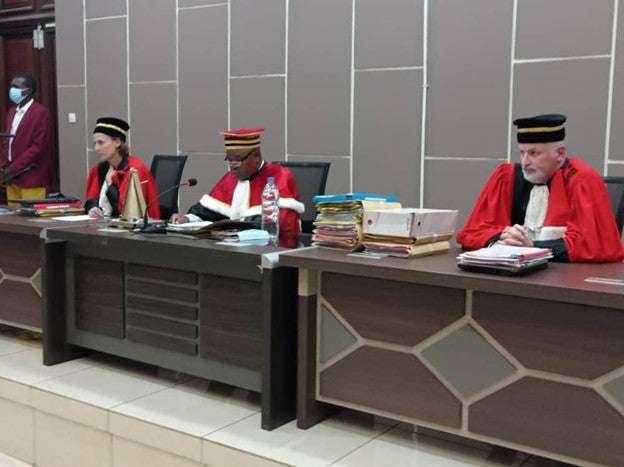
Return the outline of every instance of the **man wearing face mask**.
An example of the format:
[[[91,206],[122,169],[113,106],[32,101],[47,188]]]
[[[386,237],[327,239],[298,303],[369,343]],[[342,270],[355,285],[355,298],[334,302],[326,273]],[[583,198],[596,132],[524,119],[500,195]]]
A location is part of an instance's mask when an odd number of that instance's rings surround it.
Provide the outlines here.
[[[52,156],[52,122],[49,110],[44,106],[33,99],[37,86],[35,79],[29,75],[21,73],[13,78],[10,85],[9,98],[15,105],[8,110],[7,117],[7,124],[6,131],[14,136],[7,138],[3,138],[2,150],[0,155],[1,177],[7,189],[7,199],[44,198],[50,183],[50,167]]]

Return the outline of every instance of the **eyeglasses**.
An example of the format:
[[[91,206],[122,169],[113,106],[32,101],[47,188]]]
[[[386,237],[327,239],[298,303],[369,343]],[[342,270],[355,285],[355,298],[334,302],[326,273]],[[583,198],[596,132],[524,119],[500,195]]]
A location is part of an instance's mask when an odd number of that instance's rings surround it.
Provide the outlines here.
[[[242,158],[237,160],[231,160],[227,158],[227,155],[224,160],[229,167],[229,168],[234,169],[239,167],[242,166],[245,161],[253,154],[257,152],[257,149],[254,149]]]

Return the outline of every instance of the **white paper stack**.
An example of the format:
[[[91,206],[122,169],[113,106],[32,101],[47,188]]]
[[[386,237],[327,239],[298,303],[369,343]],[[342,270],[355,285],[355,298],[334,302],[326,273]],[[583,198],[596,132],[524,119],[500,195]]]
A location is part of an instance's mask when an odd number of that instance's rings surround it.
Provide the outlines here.
[[[545,265],[552,256],[552,250],[548,248],[524,247],[496,244],[491,247],[481,249],[462,253],[457,256],[458,266],[467,269],[484,272],[497,272],[514,274],[525,270],[536,269],[538,266]]]

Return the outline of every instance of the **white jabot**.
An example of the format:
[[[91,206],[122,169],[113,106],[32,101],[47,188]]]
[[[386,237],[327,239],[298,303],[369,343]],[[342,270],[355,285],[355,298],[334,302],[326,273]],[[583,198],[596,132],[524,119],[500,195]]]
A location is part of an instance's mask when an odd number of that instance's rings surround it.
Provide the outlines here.
[[[237,219],[245,216],[245,212],[249,210],[250,183],[249,180],[239,180],[234,191],[231,204],[231,208],[229,218],[232,219]]]
[[[111,216],[113,211],[112,206],[106,194],[107,190],[109,186],[108,182],[105,180],[102,185],[98,204],[104,215],[105,216]]]
[[[541,232],[548,208],[549,194],[549,190],[547,185],[534,185],[531,191],[525,217],[525,226],[527,229],[527,236],[533,240],[539,240],[541,236]]]

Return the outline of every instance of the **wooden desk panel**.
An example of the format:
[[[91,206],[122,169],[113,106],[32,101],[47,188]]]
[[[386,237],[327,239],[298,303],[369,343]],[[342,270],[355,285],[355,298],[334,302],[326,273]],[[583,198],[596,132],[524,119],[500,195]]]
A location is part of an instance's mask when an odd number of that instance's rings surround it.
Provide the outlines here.
[[[624,286],[584,282],[586,277],[596,276],[624,279],[624,264],[550,264],[547,269],[525,277],[507,277],[465,272],[456,267],[455,253],[410,260],[386,258],[380,260],[346,256],[345,252],[316,248],[282,254],[281,264],[300,268],[299,297],[299,349],[298,426],[308,428],[340,407],[352,408],[499,445],[575,463],[618,464],[624,457],[624,377]],[[409,297],[418,297],[410,306]]]
[[[0,308],[0,323],[8,324],[20,328],[41,331],[42,327],[42,312],[43,308],[41,275],[42,257],[39,236],[43,229],[66,226],[71,222],[9,214],[11,215],[0,215],[0,294],[2,301]]]
[[[262,427],[271,430],[295,417],[296,328],[296,300],[297,269],[278,267],[275,260],[280,249],[272,247],[243,247],[221,246],[210,240],[100,231],[93,226],[48,230],[46,248],[49,260],[44,271],[50,303],[65,301],[63,316],[54,316],[51,309],[46,309],[46,326],[44,332],[44,363],[53,364],[73,358],[79,349],[93,349],[153,364],[262,393]],[[64,270],[63,280],[54,280],[54,269]],[[64,291],[64,297],[54,296],[54,290]]]

